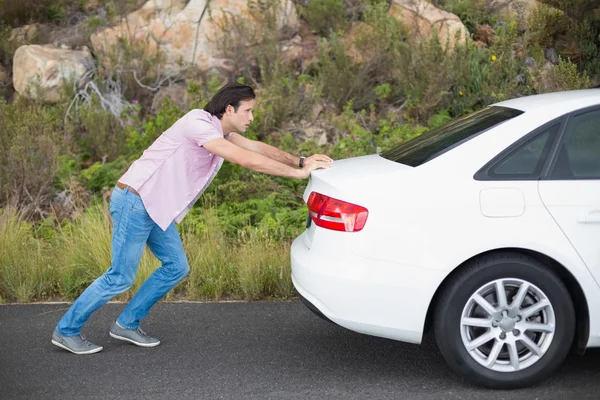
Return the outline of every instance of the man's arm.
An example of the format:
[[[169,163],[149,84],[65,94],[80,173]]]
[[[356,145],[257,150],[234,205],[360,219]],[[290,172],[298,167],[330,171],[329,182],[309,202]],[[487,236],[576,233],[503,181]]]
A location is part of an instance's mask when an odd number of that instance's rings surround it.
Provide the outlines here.
[[[262,142],[249,139],[233,131],[230,135],[230,141],[240,147],[263,155],[271,159],[290,166],[295,167],[299,166],[299,157],[290,154],[277,148]]]
[[[217,138],[207,142],[203,145],[208,151],[229,161],[255,171],[271,175],[301,179],[307,178],[312,170],[319,168],[330,168],[329,163],[318,161],[305,166],[301,169],[297,169],[271,158],[254,151],[248,150],[237,145],[232,140],[231,142],[225,139]]]

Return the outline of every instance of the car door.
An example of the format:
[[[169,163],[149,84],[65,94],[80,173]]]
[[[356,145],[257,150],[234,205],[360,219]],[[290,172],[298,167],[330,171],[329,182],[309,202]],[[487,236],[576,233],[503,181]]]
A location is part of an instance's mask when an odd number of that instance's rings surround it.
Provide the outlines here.
[[[558,146],[555,147],[552,163],[548,167],[548,172],[539,182],[539,193],[543,203],[597,280],[600,280],[600,108],[582,110],[573,114],[567,119],[565,127],[560,136]]]

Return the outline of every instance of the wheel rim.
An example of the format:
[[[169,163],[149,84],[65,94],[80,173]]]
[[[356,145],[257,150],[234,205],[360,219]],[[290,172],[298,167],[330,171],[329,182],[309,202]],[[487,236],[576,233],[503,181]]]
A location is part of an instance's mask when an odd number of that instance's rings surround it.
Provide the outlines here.
[[[506,278],[493,281],[481,286],[468,300],[463,310],[461,318],[461,335],[463,344],[470,356],[482,366],[497,372],[513,372],[522,370],[533,365],[542,358],[549,348],[553,340],[555,331],[555,314],[551,303],[546,295],[536,286],[523,280],[512,278]]]

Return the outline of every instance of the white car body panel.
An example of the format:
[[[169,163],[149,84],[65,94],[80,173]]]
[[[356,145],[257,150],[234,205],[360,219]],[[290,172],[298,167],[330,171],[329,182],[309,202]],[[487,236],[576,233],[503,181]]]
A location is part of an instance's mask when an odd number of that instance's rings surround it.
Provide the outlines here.
[[[305,202],[312,191],[366,207],[370,212],[363,231],[353,233],[332,231],[317,227],[314,223],[294,241],[291,251],[292,279],[298,292],[335,323],[357,332],[413,343],[421,343],[427,313],[436,291],[448,275],[468,259],[488,251],[507,248],[527,249],[550,257],[568,269],[579,284],[587,300],[590,322],[588,347],[600,347],[600,288],[596,279],[600,279],[600,181],[476,181],[473,174],[500,152],[526,134],[565,113],[584,107],[600,104],[600,90],[589,90],[517,99],[497,104],[527,111],[523,114],[471,139],[458,147],[416,168],[405,166],[375,155],[335,161],[331,169],[314,171],[304,194]]]

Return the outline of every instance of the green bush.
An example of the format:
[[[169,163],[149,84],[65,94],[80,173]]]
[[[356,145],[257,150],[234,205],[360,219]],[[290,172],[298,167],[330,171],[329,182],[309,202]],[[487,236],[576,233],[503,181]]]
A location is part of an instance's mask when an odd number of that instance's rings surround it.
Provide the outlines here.
[[[101,193],[104,188],[112,188],[120,177],[126,170],[129,166],[130,163],[122,156],[112,162],[104,163],[96,162],[88,168],[82,170],[80,174],[83,182],[86,188],[96,193]]]
[[[32,21],[46,22],[51,16],[55,15],[55,11],[49,11],[61,6],[55,4],[57,0],[0,0],[0,24],[6,24],[14,27],[29,23]]]
[[[133,122],[128,121],[124,126],[126,135],[126,146],[122,151],[128,158],[133,159],[137,158],[142,155],[143,151],[153,143],[162,133],[168,129],[180,118],[184,115],[183,111],[169,99],[165,99],[159,111],[156,115],[148,115],[146,119],[141,123]]]
[[[400,55],[410,49],[407,31],[394,17],[388,14],[384,4],[379,4],[367,9],[364,14],[364,22],[358,24],[351,32],[342,36],[335,32],[330,34],[328,39],[322,39],[319,45],[319,61],[317,82],[322,86],[323,96],[341,111],[351,101],[355,111],[361,110],[380,100],[382,87],[388,85],[391,89],[386,95],[386,101],[392,103],[405,95],[400,88],[401,81],[395,76],[401,61]]]
[[[133,107],[126,109],[123,113],[127,113],[125,120],[120,122],[110,111],[104,109],[100,104],[100,100],[96,94],[92,94],[90,102],[79,107],[77,118],[68,124],[68,130],[75,146],[75,151],[82,162],[109,161],[113,160],[121,154],[126,141],[126,136],[125,123],[138,127],[139,123],[135,115],[139,112]]]
[[[60,127],[60,107],[48,107],[24,101],[19,101],[14,104],[8,104],[0,99],[0,158],[0,176],[1,202],[14,204],[20,207],[26,217],[45,218],[48,214],[55,190],[54,185],[56,175],[60,168],[60,158],[62,154],[66,154],[67,143]]]
[[[332,32],[336,32],[347,29],[349,25],[348,21],[345,19],[344,14],[345,9],[343,0],[311,0],[306,7],[300,8],[300,15],[305,18],[308,24],[314,32],[321,34],[327,35]]]
[[[309,115],[314,104],[318,102],[321,96],[321,86],[315,83],[311,75],[298,73],[299,66],[292,63],[285,63],[280,41],[281,37],[286,35],[277,28],[277,9],[281,3],[277,0],[258,1],[252,0],[249,4],[248,15],[243,17],[239,16],[227,15],[218,23],[218,34],[213,40],[218,48],[222,50],[224,56],[232,60],[232,71],[227,78],[250,84],[255,88],[257,95],[252,131],[262,138],[267,134],[282,127],[283,122],[298,121]],[[219,81],[219,87],[224,83]]]
[[[577,66],[573,63],[559,56],[559,62],[556,66],[552,65],[549,69],[541,72],[536,78],[535,84],[536,88],[539,93],[581,89],[589,88],[592,85],[586,72],[580,73],[578,70]]]

